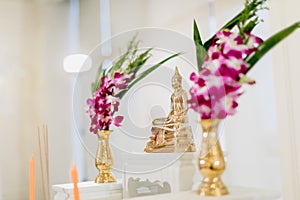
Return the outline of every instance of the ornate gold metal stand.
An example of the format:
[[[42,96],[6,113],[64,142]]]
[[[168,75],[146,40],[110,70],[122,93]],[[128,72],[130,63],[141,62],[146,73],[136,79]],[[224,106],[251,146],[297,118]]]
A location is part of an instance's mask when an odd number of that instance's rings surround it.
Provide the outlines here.
[[[109,143],[109,138],[111,131],[109,130],[99,130],[97,134],[98,136],[98,147],[96,156],[95,161],[96,168],[99,170],[99,174],[97,176],[95,180],[95,183],[108,183],[115,182],[115,179],[112,174],[110,170],[113,165],[113,161]]]
[[[224,184],[221,179],[221,175],[225,169],[225,163],[223,154],[220,145],[218,137],[218,127],[221,120],[215,119],[208,119],[206,120],[201,120],[200,123],[202,127],[202,140],[200,154],[198,160],[198,164],[200,171],[203,176],[203,180],[198,190],[198,194],[202,196],[220,196],[225,195],[229,193],[226,186]]]

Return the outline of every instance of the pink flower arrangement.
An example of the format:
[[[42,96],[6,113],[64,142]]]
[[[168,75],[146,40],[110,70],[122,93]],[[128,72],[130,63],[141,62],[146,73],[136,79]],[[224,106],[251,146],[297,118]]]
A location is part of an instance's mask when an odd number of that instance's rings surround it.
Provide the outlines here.
[[[130,81],[132,77],[132,74],[123,74],[116,72],[113,77],[109,74],[106,78],[105,76],[101,78],[101,82],[100,86],[98,90],[94,92],[94,94],[92,98],[87,99],[88,110],[91,120],[90,132],[94,133],[96,134],[98,130],[108,130],[110,125],[113,124],[116,126],[120,126],[123,119],[122,115],[114,117],[114,113],[118,111],[118,108],[120,104],[120,98],[116,96],[122,91],[127,90],[127,85]]]
[[[198,73],[191,73],[190,80],[194,83],[190,90],[191,99],[189,99],[189,104],[191,109],[200,114],[200,119],[223,119],[230,115],[235,114],[238,104],[237,100],[243,94],[242,87],[243,83],[252,84],[256,82],[245,76],[253,67],[267,52],[297,29],[300,27],[300,22],[297,22],[285,28],[264,41],[250,32],[261,22],[257,14],[258,11],[266,8],[265,4],[266,0],[246,0],[244,9],[227,23],[212,37],[203,43],[196,23],[194,20],[194,40],[196,49]]]
[[[103,69],[102,63],[99,67],[95,81],[91,84],[92,97],[87,99],[87,103],[88,107],[87,112],[90,117],[90,132],[95,133],[95,134],[100,130],[110,130],[110,125],[120,126],[124,116],[114,116],[118,109],[122,98],[128,91],[133,86],[153,71],[169,60],[181,54],[178,53],[174,54],[157,63],[141,73],[137,73],[145,64],[150,57],[151,48],[139,52],[138,46],[139,42],[135,41],[135,36],[129,43],[126,52],[119,57],[110,67]]]
[[[248,33],[244,33],[244,38],[237,33],[226,30],[218,32],[207,52],[200,74],[192,73],[189,79],[195,83],[190,90],[191,99],[189,101],[190,106],[192,109],[200,114],[201,119],[208,119],[212,118],[223,119],[228,115],[233,115],[236,111],[238,105],[237,100],[242,93],[241,89],[242,83],[254,84],[254,82],[245,76],[245,74],[249,68],[248,63],[244,60],[252,53],[253,53],[262,42],[260,38]]]

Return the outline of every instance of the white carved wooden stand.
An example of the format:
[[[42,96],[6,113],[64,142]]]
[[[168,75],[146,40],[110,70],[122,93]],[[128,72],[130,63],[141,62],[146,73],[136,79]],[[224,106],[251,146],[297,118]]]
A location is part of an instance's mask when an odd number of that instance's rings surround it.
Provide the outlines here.
[[[92,181],[88,182],[82,182],[78,184],[78,186],[80,194],[80,199],[83,200],[119,200],[123,198],[122,195],[122,184],[120,180],[119,180],[115,183],[97,184]],[[53,185],[52,188],[55,193],[54,200],[73,200],[73,184],[61,184],[59,185]]]
[[[185,153],[187,154],[182,154],[176,157],[169,157],[175,155],[167,154],[143,154],[126,157],[127,162],[129,164],[126,169],[130,168],[131,171],[144,169],[147,172],[146,170],[158,168],[158,170],[148,173],[142,173],[134,176],[129,173],[124,176],[124,180],[119,180],[115,183],[101,184],[97,184],[93,182],[83,182],[78,184],[81,200],[120,200],[126,198],[126,199],[143,200],[166,200],[164,199],[173,200],[179,200],[183,199],[194,200],[271,200],[278,200],[281,196],[279,192],[259,189],[236,187],[229,187],[230,194],[220,197],[199,197],[194,190],[192,192],[193,180],[196,170],[195,164],[193,160],[195,160],[195,154],[191,153]],[[142,180],[152,179],[152,181],[159,180],[160,182],[167,181],[171,186],[171,193],[145,196],[130,198],[128,194],[127,182],[130,177],[139,178]],[[53,185],[52,189],[55,193],[54,200],[73,200],[73,184],[62,184],[60,185]],[[162,166],[164,160],[170,161],[173,160],[171,164],[163,167]]]

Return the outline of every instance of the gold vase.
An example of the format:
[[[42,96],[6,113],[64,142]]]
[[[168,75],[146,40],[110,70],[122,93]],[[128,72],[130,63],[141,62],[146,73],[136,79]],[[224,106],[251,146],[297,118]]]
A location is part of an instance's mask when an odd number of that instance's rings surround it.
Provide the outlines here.
[[[219,142],[218,135],[218,128],[221,120],[215,119],[207,119],[202,121],[201,119],[200,124],[202,128],[202,140],[200,154],[198,158],[198,164],[200,171],[203,176],[203,180],[199,187],[198,192],[199,196],[220,196],[225,195],[229,193],[226,186],[224,184],[221,179],[221,175],[225,169],[225,163],[223,153]]]
[[[99,174],[97,176],[95,180],[95,183],[108,183],[115,182],[115,178],[113,176],[110,170],[113,165],[113,160],[112,156],[109,142],[109,138],[111,131],[112,130],[99,130],[97,134],[98,138],[98,147],[96,156],[95,161],[96,168],[99,170]]]

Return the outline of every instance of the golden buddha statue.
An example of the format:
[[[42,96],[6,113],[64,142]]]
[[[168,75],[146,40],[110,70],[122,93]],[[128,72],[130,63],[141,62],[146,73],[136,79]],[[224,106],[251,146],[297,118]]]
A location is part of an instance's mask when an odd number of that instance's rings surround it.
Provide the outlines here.
[[[191,130],[191,128],[188,123],[188,116],[187,118],[188,106],[187,101],[188,97],[186,91],[182,87],[182,78],[176,66],[175,74],[172,78],[172,86],[175,90],[171,97],[171,110],[167,118],[159,118],[152,121],[152,125],[150,140],[147,145],[144,151],[149,153],[154,152],[166,153],[173,152],[195,152],[195,146],[193,142],[193,136]]]

